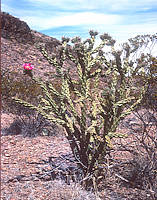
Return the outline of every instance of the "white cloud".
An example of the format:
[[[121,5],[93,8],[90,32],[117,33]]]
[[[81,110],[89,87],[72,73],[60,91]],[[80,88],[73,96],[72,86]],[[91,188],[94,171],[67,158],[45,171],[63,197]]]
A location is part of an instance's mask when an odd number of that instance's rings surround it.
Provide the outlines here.
[[[58,7],[61,9],[65,9],[72,10],[77,8],[78,9],[88,9],[86,10],[93,9],[105,9],[111,11],[117,11],[130,10],[134,9],[135,10],[146,10],[152,7],[152,5],[156,5],[157,7],[157,1],[155,0],[115,0],[92,0],[74,0],[76,1],[70,0],[57,0],[59,1],[53,0],[27,0],[30,2],[35,5],[35,4],[37,5],[41,4],[46,5],[46,4],[50,6]]]
[[[135,0],[118,0],[113,2],[113,1],[112,0],[108,0],[108,4],[110,2],[112,2],[111,5],[111,10],[116,11],[120,11],[118,10],[122,11],[126,10],[130,11],[128,10],[134,11],[139,10],[137,11],[142,11],[150,9],[152,6],[152,5],[156,4],[157,6],[157,4],[156,0],[137,0],[139,1]]]
[[[108,15],[95,13],[89,12],[81,12],[83,13],[79,13],[58,17],[55,16],[50,18],[50,17],[45,18],[36,16],[21,17],[21,19],[25,21],[32,27],[37,28],[41,30],[53,28],[58,27],[65,26],[90,25],[110,25],[118,23],[121,21],[121,17],[117,15]]]

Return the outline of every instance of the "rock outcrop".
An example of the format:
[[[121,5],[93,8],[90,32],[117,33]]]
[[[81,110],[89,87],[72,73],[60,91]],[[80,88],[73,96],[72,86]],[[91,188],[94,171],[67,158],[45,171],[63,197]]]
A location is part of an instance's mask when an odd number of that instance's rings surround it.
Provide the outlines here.
[[[26,22],[22,21],[19,19],[8,14],[9,13],[1,12],[1,36],[6,39],[13,40],[15,40],[21,43],[33,43],[33,37],[30,29]]]

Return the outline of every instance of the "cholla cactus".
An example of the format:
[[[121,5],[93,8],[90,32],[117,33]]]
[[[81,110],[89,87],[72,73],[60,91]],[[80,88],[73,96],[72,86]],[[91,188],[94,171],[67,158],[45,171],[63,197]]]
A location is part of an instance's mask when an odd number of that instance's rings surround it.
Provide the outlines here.
[[[57,76],[61,81],[61,90],[59,91],[53,86],[53,82],[49,83],[43,82],[37,79],[33,78],[41,87],[45,95],[40,99],[42,103],[36,106],[19,99],[16,99],[16,101],[39,112],[42,116],[51,121],[60,125],[65,128],[65,134],[69,142],[72,151],[83,173],[86,178],[86,183],[88,184],[100,178],[100,173],[103,169],[105,157],[113,147],[111,141],[113,137],[122,137],[126,136],[116,132],[116,129],[120,121],[132,112],[132,111],[141,101],[144,88],[140,88],[140,91],[137,96],[134,96],[134,92],[136,88],[132,83],[133,77],[131,75],[140,72],[132,67],[133,63],[128,59],[131,52],[129,45],[122,49],[122,51],[117,51],[114,46],[116,42],[108,34],[100,35],[101,43],[96,47],[94,46],[96,37],[98,33],[94,31],[90,31],[90,38],[82,42],[80,37],[72,38],[72,49],[68,46],[69,38],[62,38],[62,46],[59,60],[49,57],[45,49],[41,46],[41,51],[44,57],[55,67]],[[110,49],[111,56],[108,60],[103,48],[107,45]],[[68,64],[68,61],[71,61],[71,68]],[[142,85],[146,87],[146,82]],[[65,68],[65,63],[68,65]],[[75,76],[72,75],[74,72]]]

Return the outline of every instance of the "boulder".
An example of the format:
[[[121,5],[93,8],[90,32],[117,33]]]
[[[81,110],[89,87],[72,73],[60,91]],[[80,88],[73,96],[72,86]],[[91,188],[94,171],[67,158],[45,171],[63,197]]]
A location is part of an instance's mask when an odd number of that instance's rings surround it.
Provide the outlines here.
[[[6,39],[15,40],[21,43],[33,43],[33,37],[30,29],[26,22],[22,21],[19,19],[10,15],[10,14],[3,12],[1,12],[1,36]]]

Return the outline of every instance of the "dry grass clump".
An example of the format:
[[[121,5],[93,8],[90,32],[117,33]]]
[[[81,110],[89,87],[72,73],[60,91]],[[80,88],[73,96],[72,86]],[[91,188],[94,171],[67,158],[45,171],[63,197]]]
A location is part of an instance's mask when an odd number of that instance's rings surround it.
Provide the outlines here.
[[[76,184],[74,184],[68,185],[63,182],[59,180],[55,180],[55,181],[46,182],[36,181],[29,181],[22,183],[16,182],[8,186],[8,190],[2,192],[2,200],[8,200],[12,199],[21,200],[68,200],[96,200],[96,196],[91,192],[85,191],[80,185]],[[10,190],[14,192],[11,193],[9,192]],[[15,189],[11,189],[12,188],[13,188]]]
[[[63,182],[59,180],[54,181],[53,183],[55,187],[53,191],[61,198],[59,199],[72,200],[95,200],[96,198],[95,194],[89,191],[84,190],[79,184],[72,183],[69,185],[68,185]]]

